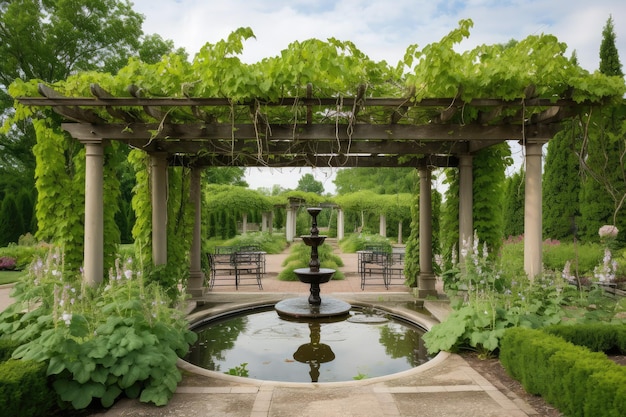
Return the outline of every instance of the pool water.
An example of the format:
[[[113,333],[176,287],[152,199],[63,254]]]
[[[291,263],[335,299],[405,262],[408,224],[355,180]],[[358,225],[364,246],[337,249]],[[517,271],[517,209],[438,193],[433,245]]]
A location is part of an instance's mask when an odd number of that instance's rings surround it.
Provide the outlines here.
[[[255,312],[219,320],[194,329],[199,337],[185,359],[191,363],[209,370],[264,380],[291,382],[335,382],[369,378],[392,374],[410,369],[430,360],[422,341],[423,329],[403,321],[387,317],[380,312],[366,312],[352,309],[348,319],[336,320],[315,320],[308,322],[287,320],[278,316],[275,310]]]

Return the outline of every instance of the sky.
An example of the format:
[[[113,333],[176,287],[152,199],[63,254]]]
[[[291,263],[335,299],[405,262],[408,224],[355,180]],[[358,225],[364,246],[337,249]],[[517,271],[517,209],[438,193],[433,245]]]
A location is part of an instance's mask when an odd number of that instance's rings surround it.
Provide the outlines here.
[[[162,38],[173,40],[176,47],[184,47],[192,58],[206,42],[214,43],[225,38],[238,27],[250,27],[257,38],[246,41],[241,60],[250,63],[277,55],[292,42],[314,38],[325,40],[331,37],[352,42],[372,59],[395,65],[403,56],[408,46],[416,44],[421,48],[440,39],[458,26],[459,20],[470,18],[474,24],[468,39],[459,45],[459,51],[469,50],[481,44],[505,43],[512,39],[521,40],[530,35],[551,34],[568,45],[567,56],[575,50],[581,66],[591,72],[598,69],[602,30],[611,15],[613,20],[621,63],[626,63],[626,0],[616,0],[372,0],[368,1],[348,0],[132,0],[134,10],[144,15],[144,34],[158,33]],[[262,187],[271,188],[274,184],[294,189],[304,173],[311,173],[324,184],[325,192],[335,193],[334,170],[326,168],[293,168],[271,169],[248,168],[245,179],[253,190]]]

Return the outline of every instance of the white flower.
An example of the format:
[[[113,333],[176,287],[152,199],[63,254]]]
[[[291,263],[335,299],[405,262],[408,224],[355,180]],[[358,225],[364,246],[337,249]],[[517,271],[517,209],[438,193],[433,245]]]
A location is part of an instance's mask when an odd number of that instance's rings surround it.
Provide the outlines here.
[[[612,225],[604,225],[599,229],[598,233],[600,237],[616,237],[618,233],[618,230],[616,226]]]
[[[70,313],[63,312],[62,315],[61,319],[65,322],[65,324],[69,326],[71,324],[72,314]]]
[[[124,277],[125,275],[126,279],[131,279],[132,277],[132,270],[128,269],[127,268],[124,272]]]

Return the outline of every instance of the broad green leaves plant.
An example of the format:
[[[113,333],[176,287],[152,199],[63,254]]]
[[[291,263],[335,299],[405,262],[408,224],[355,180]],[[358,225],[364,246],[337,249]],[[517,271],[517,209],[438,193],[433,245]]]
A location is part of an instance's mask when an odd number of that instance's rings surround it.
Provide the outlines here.
[[[453,310],[443,322],[436,325],[423,336],[429,353],[433,354],[441,350],[456,351],[463,349],[473,349],[484,355],[489,355],[497,351],[505,329],[512,327],[538,328],[563,322],[624,321],[613,316],[623,309],[615,301],[605,296],[602,289],[594,287],[579,290],[568,282],[562,274],[538,276],[532,281],[525,276],[518,274],[507,274],[503,265],[488,253],[485,245],[480,246],[476,234],[472,244],[467,243],[462,249],[462,262],[453,262],[453,267],[443,273],[444,287],[452,302]]]
[[[47,259],[35,261],[28,277],[16,285],[13,295],[17,301],[0,315],[0,333],[17,341],[22,345],[14,352],[13,357],[48,362],[47,372],[59,397],[77,409],[85,408],[95,399],[99,399],[104,407],[110,407],[121,394],[159,405],[167,404],[182,376],[176,366],[177,358],[184,355],[196,336],[189,330],[181,312],[171,306],[173,301],[156,285],[146,285],[142,272],[135,271],[131,263],[118,261],[111,271],[107,285],[95,289],[83,285],[81,278],[65,270],[63,258],[57,250],[49,254]]]

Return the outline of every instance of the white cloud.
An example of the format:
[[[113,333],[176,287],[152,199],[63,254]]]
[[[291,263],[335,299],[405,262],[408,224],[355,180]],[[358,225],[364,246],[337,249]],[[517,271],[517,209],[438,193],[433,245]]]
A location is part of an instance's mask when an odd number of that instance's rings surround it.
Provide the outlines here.
[[[248,62],[257,61],[265,57],[277,55],[293,41],[314,38],[324,39],[331,37],[351,41],[373,59],[395,64],[402,57],[408,45],[417,44],[421,47],[436,41],[456,27],[459,19],[470,18],[475,22],[470,37],[463,45],[466,50],[480,44],[504,43],[511,39],[522,39],[532,34],[551,33],[568,45],[568,52],[576,50],[582,66],[591,71],[598,68],[598,53],[602,29],[609,15],[613,15],[618,46],[626,60],[626,2],[619,0],[512,0],[506,1],[488,0],[454,1],[438,0],[426,1],[404,0],[400,1],[376,0],[365,2],[357,0],[332,1],[290,0],[211,0],[136,0],[134,8],[145,16],[144,32],[157,33],[183,47],[193,56],[206,41],[213,43],[225,38],[238,27],[247,26],[252,28],[257,38],[245,44],[243,59]]]

